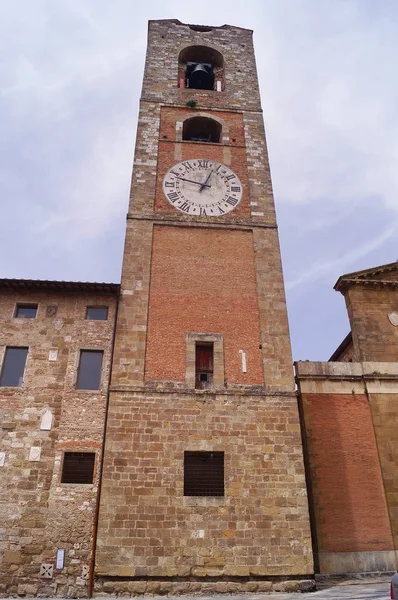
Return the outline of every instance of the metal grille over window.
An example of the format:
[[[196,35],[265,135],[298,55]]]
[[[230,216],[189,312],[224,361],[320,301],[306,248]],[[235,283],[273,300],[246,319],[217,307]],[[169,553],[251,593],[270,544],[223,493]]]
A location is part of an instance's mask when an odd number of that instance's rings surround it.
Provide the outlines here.
[[[184,451],[184,496],[224,496],[224,452]]]
[[[93,478],[95,458],[95,453],[75,452],[66,452],[64,455],[61,483],[91,484],[93,482]]]

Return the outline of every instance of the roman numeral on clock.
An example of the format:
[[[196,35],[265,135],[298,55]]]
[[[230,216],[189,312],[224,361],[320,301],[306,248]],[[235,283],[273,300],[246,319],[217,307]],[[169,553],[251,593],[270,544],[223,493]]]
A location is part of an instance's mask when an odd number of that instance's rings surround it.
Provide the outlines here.
[[[193,168],[191,164],[187,161],[180,163],[188,170],[189,170]]]
[[[179,199],[179,194],[178,196],[177,192],[171,192],[167,194],[167,196],[171,202],[174,202]]]
[[[209,162],[208,160],[202,160],[198,159],[198,167],[204,168],[208,168]]]
[[[165,187],[173,187],[175,186],[175,182],[173,181],[166,181],[165,183]]]
[[[238,203],[238,199],[234,198],[230,196],[229,196],[225,202],[233,206],[234,206]]]
[[[179,205],[179,209],[187,213],[189,213],[189,212],[191,205],[191,204],[185,201],[180,207]]]
[[[241,190],[242,189],[238,186],[231,186],[231,191],[234,192],[240,192]]]

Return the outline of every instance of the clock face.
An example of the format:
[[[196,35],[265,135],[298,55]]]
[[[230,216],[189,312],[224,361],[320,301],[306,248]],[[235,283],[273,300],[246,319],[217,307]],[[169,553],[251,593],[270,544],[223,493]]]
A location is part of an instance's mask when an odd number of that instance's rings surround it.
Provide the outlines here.
[[[235,208],[242,199],[242,185],[239,179],[233,171],[225,165],[211,160],[194,158],[176,164],[166,173],[163,183],[163,190],[168,200],[177,210],[190,215],[215,217],[222,216]]]

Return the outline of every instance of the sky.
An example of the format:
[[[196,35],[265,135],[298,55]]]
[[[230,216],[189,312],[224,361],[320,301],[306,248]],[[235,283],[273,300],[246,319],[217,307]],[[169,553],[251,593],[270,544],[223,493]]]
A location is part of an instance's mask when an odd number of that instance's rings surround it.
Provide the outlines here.
[[[394,0],[263,0],[191,2],[148,0],[143,4],[126,0],[0,0],[0,277],[119,282],[138,108],[146,48],[147,20],[175,18],[185,23],[215,25],[228,24],[253,29],[258,71],[279,228],[294,360],[326,360],[350,330],[343,296],[332,289],[339,275],[398,260],[398,35],[398,3]]]

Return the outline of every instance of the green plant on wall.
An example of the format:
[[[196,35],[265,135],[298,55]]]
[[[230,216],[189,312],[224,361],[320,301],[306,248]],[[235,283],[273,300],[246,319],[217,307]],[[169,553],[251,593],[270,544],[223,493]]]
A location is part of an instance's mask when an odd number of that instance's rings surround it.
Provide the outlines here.
[[[190,99],[186,102],[186,106],[190,108],[195,108],[197,105],[197,100],[195,99]]]

